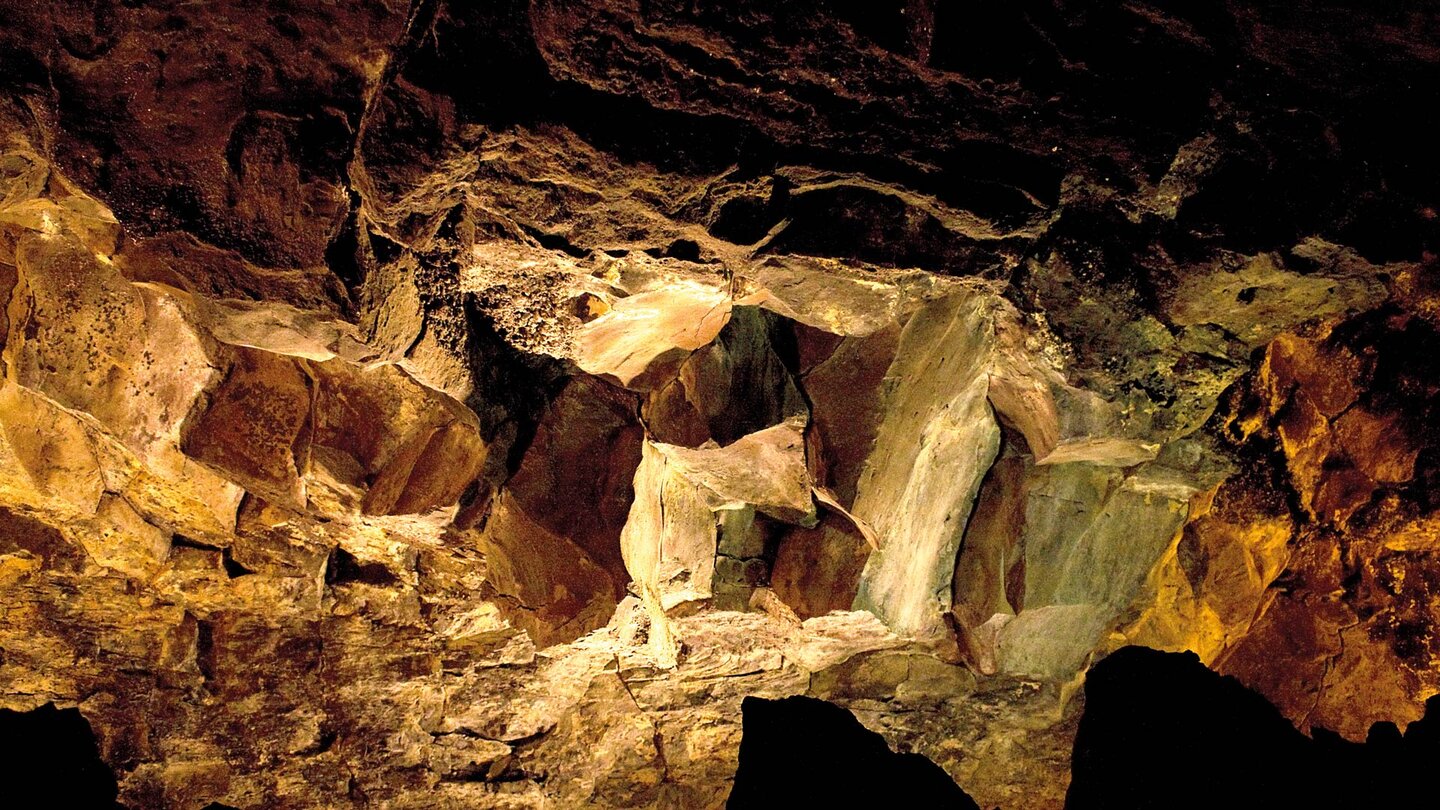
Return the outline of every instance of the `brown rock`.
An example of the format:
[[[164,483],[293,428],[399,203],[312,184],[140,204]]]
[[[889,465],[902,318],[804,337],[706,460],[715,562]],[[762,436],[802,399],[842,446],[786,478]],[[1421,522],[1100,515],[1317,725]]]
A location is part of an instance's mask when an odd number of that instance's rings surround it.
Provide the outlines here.
[[[647,371],[679,362],[692,351],[711,342],[730,318],[730,299],[722,290],[706,285],[681,282],[669,288],[641,292],[617,300],[609,311],[585,325],[576,334],[576,364],[588,373],[611,376],[625,386],[649,387]]]
[[[826,513],[814,528],[792,528],[782,536],[777,550],[770,581],[777,595],[803,618],[825,615],[832,611],[849,609],[859,585],[860,574],[871,551],[863,536],[849,521],[837,515]]]
[[[495,502],[483,531],[475,539],[487,560],[486,584],[495,590],[501,606],[515,625],[527,631],[539,648],[570,641],[607,622],[615,606],[617,587],[606,570],[595,564],[583,550],[563,536],[552,534],[525,513],[509,492],[502,492]]]
[[[204,412],[188,429],[182,448],[185,453],[262,496],[275,501],[300,508],[306,499],[299,471],[305,466],[305,438],[313,396],[311,378],[299,361],[259,351],[240,349],[235,352],[233,364]]]
[[[546,529],[575,543],[621,587],[627,579],[620,551],[620,534],[632,502],[632,480],[641,455],[642,430],[635,420],[635,402],[628,393],[595,379],[581,376],[570,381],[549,406],[517,470],[505,485],[525,512]]]
[[[811,434],[816,436],[819,450],[816,454],[830,486],[843,504],[853,504],[862,469],[871,452],[883,417],[881,385],[898,346],[899,328],[891,327],[866,337],[844,337],[805,373],[802,382],[812,410]],[[830,343],[823,333],[801,331],[798,336],[802,350],[814,343]]]
[[[1357,406],[1348,410],[1336,419],[1333,426],[1339,444],[1365,475],[1377,482],[1394,484],[1409,481],[1413,476],[1419,448],[1408,442],[1404,426],[1397,413],[1379,415]]]

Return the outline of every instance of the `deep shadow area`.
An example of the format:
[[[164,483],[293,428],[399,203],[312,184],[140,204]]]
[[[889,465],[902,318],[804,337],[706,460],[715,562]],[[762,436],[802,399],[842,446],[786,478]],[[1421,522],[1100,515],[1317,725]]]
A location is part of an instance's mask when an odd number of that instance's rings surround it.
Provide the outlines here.
[[[58,709],[51,703],[28,712],[19,712],[0,709],[0,807],[50,807],[70,810],[113,809],[123,807],[116,802],[117,784],[113,774],[100,758],[96,741],[90,726],[77,709]]]
[[[742,702],[743,730],[737,774],[727,806],[731,810],[753,810],[757,808],[844,807],[915,807],[978,810],[978,806],[940,767],[921,755],[893,753],[879,734],[865,729],[849,711],[823,700],[798,696],[775,700],[748,697]]]
[[[1320,728],[1311,738],[1298,731],[1270,703],[1232,678],[1221,676],[1206,668],[1193,653],[1165,653],[1141,647],[1126,647],[1105,658],[1088,673],[1085,689],[1086,704],[1076,738],[1066,810],[1164,808],[1262,807],[1277,808],[1383,808],[1433,805],[1436,797],[1435,766],[1440,759],[1440,695],[1427,701],[1425,717],[1411,724],[1403,736],[1393,723],[1375,723],[1365,744],[1352,743]]]

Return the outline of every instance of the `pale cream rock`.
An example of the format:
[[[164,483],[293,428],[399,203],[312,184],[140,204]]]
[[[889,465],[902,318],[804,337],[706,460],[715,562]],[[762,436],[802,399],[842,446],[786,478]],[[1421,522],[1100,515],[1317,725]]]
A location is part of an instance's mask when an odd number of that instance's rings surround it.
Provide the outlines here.
[[[580,368],[593,374],[610,376],[629,387],[658,361],[677,354],[682,356],[711,342],[729,319],[731,301],[728,291],[696,282],[680,281],[666,288],[642,292],[616,300],[609,311],[580,327],[576,333],[576,361]]]
[[[982,478],[998,451],[999,431],[986,397],[993,336],[989,296],[960,293],[933,302],[916,314],[906,326],[885,383],[890,387],[874,451],[860,477],[853,512],[872,527],[880,539],[880,548],[866,563],[854,607],[872,611],[900,633],[938,636],[945,633],[941,615],[948,610],[956,552]]]

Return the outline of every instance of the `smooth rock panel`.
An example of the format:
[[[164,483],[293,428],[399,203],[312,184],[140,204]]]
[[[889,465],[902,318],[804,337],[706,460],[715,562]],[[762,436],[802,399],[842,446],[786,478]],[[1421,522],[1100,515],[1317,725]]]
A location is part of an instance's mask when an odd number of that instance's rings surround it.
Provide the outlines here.
[[[901,333],[895,359],[886,374],[887,394],[874,451],[859,479],[853,512],[872,526],[880,538],[880,548],[867,560],[854,605],[872,611],[900,633],[936,636],[944,632],[943,615],[948,609],[956,553],[982,479],[998,451],[1000,433],[987,399],[988,367],[993,340],[989,296],[960,293],[936,300],[915,314]]]

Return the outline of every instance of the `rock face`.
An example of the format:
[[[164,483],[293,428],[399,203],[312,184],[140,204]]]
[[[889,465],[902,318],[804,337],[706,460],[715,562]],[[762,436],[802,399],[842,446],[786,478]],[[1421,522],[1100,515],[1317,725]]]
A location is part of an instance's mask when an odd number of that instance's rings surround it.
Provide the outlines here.
[[[1440,684],[1440,159],[1430,143],[1440,67],[1435,4],[1202,4],[801,0],[782,4],[533,0],[316,3],[94,3],[0,3],[0,711],[79,710],[128,807],[722,807],[735,780],[743,698],[806,695],[840,704],[895,749],[925,755],[983,806],[1061,807],[1090,663],[1128,644],[1186,651],[1268,699],[1291,725],[1362,739],[1376,722],[1416,722]]]

